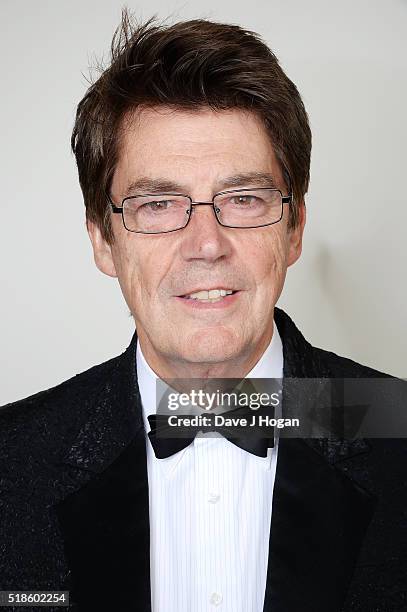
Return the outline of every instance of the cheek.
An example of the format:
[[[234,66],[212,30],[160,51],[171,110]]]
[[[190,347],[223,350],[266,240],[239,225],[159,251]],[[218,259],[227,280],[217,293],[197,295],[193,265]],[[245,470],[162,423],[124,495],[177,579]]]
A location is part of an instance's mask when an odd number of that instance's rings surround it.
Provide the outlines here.
[[[242,246],[243,265],[251,267],[254,281],[258,285],[274,285],[284,278],[287,266],[288,252],[288,242],[284,232],[268,227],[268,231],[258,235],[250,245]]]
[[[163,255],[170,250],[160,240],[144,239],[130,234],[123,237],[113,252],[115,264],[119,282],[127,303],[133,312],[150,311],[153,306],[153,302],[159,302],[160,284],[168,268],[168,258]]]
[[[132,236],[121,237],[121,240],[116,242],[112,252],[113,257],[118,279],[122,292],[129,307],[133,311],[135,306],[140,300],[144,293],[145,288],[141,286],[143,278],[142,267],[137,254],[138,252]]]

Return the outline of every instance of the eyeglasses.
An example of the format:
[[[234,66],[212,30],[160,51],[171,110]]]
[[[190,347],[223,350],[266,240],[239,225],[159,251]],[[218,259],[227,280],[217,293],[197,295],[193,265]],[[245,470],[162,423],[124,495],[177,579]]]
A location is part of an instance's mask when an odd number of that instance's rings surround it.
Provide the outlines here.
[[[284,196],[279,189],[265,187],[253,189],[241,189],[221,192],[215,195],[211,202],[194,202],[190,196],[175,193],[134,195],[124,198],[121,206],[116,206],[107,194],[113,213],[121,214],[124,226],[130,232],[149,234],[156,234],[172,232],[185,228],[191,219],[193,207],[203,205],[212,205],[217,220],[221,226],[232,228],[256,228],[271,225],[280,221],[283,216],[283,204],[292,204],[293,198],[292,194]]]

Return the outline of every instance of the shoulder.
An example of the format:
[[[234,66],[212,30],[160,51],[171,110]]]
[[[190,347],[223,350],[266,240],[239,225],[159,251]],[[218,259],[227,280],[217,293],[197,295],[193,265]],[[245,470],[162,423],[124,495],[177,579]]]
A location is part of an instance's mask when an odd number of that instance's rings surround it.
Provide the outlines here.
[[[375,377],[380,378],[391,376],[373,368],[356,362],[348,358],[327,350],[314,346],[306,339],[290,317],[281,309],[275,308],[275,321],[282,340],[286,369],[290,376],[315,378],[319,377],[346,378],[368,378]]]
[[[47,458],[53,457],[57,459],[64,449],[75,436],[81,424],[91,410],[95,400],[109,383],[115,371],[119,366],[121,355],[95,366],[49,389],[45,390],[23,399],[0,407],[0,469],[8,470],[7,466],[23,460],[27,463],[35,464],[46,454]]]
[[[333,377],[354,378],[385,378],[392,376],[370,367],[354,361],[349,358],[339,355],[331,351],[312,346],[312,350],[315,356],[315,360],[319,361],[325,365]]]
[[[4,426],[9,422],[17,422],[32,418],[37,417],[41,411],[46,411],[50,408],[55,409],[58,404],[62,409],[67,402],[71,405],[75,403],[75,399],[82,401],[86,396],[88,391],[96,389],[105,376],[114,368],[116,361],[120,358],[116,357],[107,361],[92,367],[87,370],[76,375],[51,388],[41,391],[26,398],[5,405],[0,407],[0,426]]]

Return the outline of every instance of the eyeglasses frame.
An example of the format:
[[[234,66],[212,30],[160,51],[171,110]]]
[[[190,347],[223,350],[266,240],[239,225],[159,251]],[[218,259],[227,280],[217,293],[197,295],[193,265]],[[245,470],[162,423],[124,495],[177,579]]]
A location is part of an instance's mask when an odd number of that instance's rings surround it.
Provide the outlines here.
[[[232,189],[219,192],[214,195],[212,201],[208,202],[193,201],[190,195],[179,193],[173,193],[137,194],[125,197],[122,201],[121,206],[115,205],[111,199],[110,194],[105,193],[113,213],[121,214],[123,225],[128,232],[135,233],[139,233],[149,235],[154,235],[174,232],[186,228],[189,223],[192,216],[193,207],[203,205],[207,205],[212,206],[217,222],[223,227],[235,229],[252,229],[269,226],[274,224],[280,222],[283,216],[283,204],[293,204],[293,193],[284,196],[280,189],[273,187],[247,187],[249,188]],[[185,225],[171,230],[156,232],[148,232],[137,230],[130,230],[126,227],[123,210],[125,201],[139,197],[157,197],[162,195],[169,196],[179,196],[187,198],[190,203],[189,208],[185,211],[187,214],[187,220]],[[282,199],[281,214],[279,219],[270,223],[252,226],[236,226],[226,225],[220,221],[218,217],[219,209],[216,210],[214,199],[218,196],[230,193],[236,193],[250,191],[265,190],[278,191]]]

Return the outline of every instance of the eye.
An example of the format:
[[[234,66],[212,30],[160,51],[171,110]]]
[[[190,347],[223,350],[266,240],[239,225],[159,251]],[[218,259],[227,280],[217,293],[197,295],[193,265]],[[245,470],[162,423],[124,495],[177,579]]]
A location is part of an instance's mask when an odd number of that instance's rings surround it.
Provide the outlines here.
[[[153,201],[147,202],[142,205],[143,208],[150,210],[153,212],[159,212],[168,210],[171,206],[172,202],[169,200],[155,200]]]
[[[253,194],[237,194],[235,195],[234,195],[229,198],[229,202],[235,205],[242,206],[244,206],[258,204],[262,201],[261,198]]]
[[[255,196],[247,195],[240,195],[235,197],[231,199],[233,200],[239,204],[245,204],[253,202],[256,198]]]

